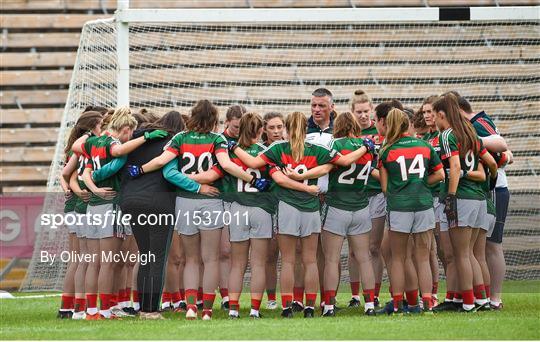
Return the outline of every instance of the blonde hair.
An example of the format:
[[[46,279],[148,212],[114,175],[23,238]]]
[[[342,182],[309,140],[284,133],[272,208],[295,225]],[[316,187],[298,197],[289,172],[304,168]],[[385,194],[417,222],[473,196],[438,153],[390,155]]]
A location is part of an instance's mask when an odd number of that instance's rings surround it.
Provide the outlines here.
[[[362,90],[360,89],[355,91],[352,97],[349,101],[349,104],[352,111],[354,111],[354,108],[355,104],[360,103],[369,103],[371,107],[372,106],[372,102],[371,98]]]
[[[240,133],[238,143],[242,147],[250,147],[252,140],[256,138],[259,131],[263,126],[263,119],[259,114],[255,113],[246,113],[241,117],[240,122],[239,129]]]
[[[305,146],[304,143],[306,135],[307,129],[307,118],[303,113],[299,112],[293,112],[287,116],[286,120],[285,125],[289,139],[289,143],[291,148],[292,156],[295,161],[298,162],[304,157],[304,150]]]
[[[125,106],[117,108],[114,112],[110,117],[110,121],[108,125],[108,129],[118,132],[123,128],[127,126],[131,129],[135,129],[138,125],[137,121],[133,116],[129,107]]]
[[[402,135],[408,131],[410,123],[407,115],[401,109],[393,108],[388,114],[386,118],[386,124],[387,128],[385,138],[385,142],[382,148],[381,147],[380,155],[382,155],[384,151],[391,147],[392,145],[400,139]]]

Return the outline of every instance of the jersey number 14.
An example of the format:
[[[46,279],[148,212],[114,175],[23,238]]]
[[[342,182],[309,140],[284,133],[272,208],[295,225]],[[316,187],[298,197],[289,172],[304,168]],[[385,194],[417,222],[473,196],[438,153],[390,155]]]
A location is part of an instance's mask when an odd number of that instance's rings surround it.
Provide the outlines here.
[[[403,155],[398,157],[396,160],[400,167],[402,181],[408,181],[408,175],[418,174],[418,176],[421,180],[425,175],[424,156],[421,154],[417,154],[414,158],[407,171],[405,158]]]

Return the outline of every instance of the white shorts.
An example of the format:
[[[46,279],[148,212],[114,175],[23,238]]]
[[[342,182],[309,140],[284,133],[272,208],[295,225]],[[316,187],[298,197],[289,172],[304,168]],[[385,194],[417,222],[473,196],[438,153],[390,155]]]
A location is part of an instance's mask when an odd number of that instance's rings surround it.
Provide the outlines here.
[[[76,234],[78,230],[77,219],[78,215],[75,211],[72,211],[64,213],[64,216],[66,224],[67,229],[70,234]]]
[[[230,206],[230,210],[232,218],[229,225],[230,241],[233,242],[237,242],[246,241],[253,238],[266,239],[272,238],[273,222],[272,215],[260,207],[254,207],[244,206],[234,201]]]
[[[120,223],[122,215],[120,207],[121,206],[111,203],[94,206],[90,205],[87,206],[87,213],[91,218],[90,223],[87,227],[86,234],[86,238],[91,239],[100,239],[114,237],[123,238],[125,234],[124,226]],[[96,217],[101,217],[101,222],[99,225],[96,221]]]
[[[323,230],[345,237],[346,236],[358,235],[370,232],[371,231],[372,225],[368,206],[362,209],[355,211],[349,211],[336,208],[328,205],[325,211],[323,221]]]
[[[224,227],[223,218],[223,214],[224,210],[223,205],[223,201],[219,199],[195,199],[180,197],[176,197],[176,219],[177,223],[175,227],[179,234],[188,235],[195,235],[201,230],[209,230],[220,229]]]
[[[384,195],[382,192],[375,195],[369,197],[369,214],[371,219],[374,219],[386,216],[387,215],[386,204],[386,200]]]
[[[389,230],[398,232],[407,233],[421,233],[429,230],[435,228],[435,217],[433,209],[427,209],[427,210],[415,212],[409,212],[389,211],[388,214]]]
[[[458,227],[464,227],[481,228],[484,224],[485,217],[487,214],[487,204],[485,200],[481,200],[461,199],[457,198]],[[444,212],[444,204],[443,206],[443,210],[441,215],[440,228],[441,231],[448,231],[448,221],[445,213]]]
[[[440,203],[440,202],[438,197],[433,197],[433,208],[435,216],[435,221],[436,223],[440,223],[440,217],[443,213],[444,209],[444,205]]]
[[[496,216],[491,214],[487,214],[485,218],[485,226],[487,226],[487,237],[491,237],[494,231],[496,220]]]
[[[279,201],[278,208],[278,234],[290,235],[298,237],[306,237],[316,233],[321,233],[321,220],[319,211],[311,212],[303,212],[288,204],[282,201]]]

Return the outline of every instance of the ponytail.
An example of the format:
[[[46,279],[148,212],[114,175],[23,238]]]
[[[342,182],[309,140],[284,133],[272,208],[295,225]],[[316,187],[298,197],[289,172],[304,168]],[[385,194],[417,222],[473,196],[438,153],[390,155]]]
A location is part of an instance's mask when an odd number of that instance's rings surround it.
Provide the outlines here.
[[[333,133],[334,138],[338,138],[347,137],[351,135],[355,137],[360,137],[362,130],[358,122],[353,115],[349,112],[342,113],[335,119]]]
[[[286,121],[285,125],[288,135],[289,139],[289,143],[291,147],[292,155],[293,159],[298,163],[304,156],[305,140],[307,128],[307,121],[306,117],[303,113],[299,112],[294,112],[288,115]]]
[[[241,117],[240,122],[240,130],[239,128],[240,133],[238,143],[242,147],[248,147],[252,144],[252,140],[257,138],[258,131],[263,127],[263,121],[260,115],[256,113],[246,113]]]
[[[95,129],[95,128],[102,119],[102,113],[95,111],[88,111],[81,114],[77,121],[75,125],[71,130],[65,147],[64,152],[67,158],[74,142],[80,137],[87,132]]]
[[[110,122],[108,128],[114,131],[118,132],[123,128],[127,126],[131,129],[135,129],[137,126],[137,120],[132,116],[130,108],[126,106],[118,107],[110,117]]]

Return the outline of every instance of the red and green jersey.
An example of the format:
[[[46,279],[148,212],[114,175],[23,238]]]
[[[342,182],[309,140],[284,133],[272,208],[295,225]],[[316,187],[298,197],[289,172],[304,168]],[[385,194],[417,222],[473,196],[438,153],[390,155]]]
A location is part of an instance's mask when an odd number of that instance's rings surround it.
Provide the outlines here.
[[[89,137],[83,146],[83,151],[89,158],[86,167],[94,170],[98,170],[104,165],[112,161],[114,158],[111,153],[112,146],[117,145],[121,145],[121,142],[117,139],[107,134],[97,137]],[[99,188],[108,187],[112,188],[114,191],[119,192],[120,188],[120,174],[117,173],[112,176],[94,184]],[[108,203],[117,203],[118,196],[112,200],[106,200],[94,194],[93,193],[88,204],[95,206]]]
[[[87,187],[82,178],[83,172],[89,161],[89,156],[84,154],[78,155],[77,181],[79,186],[82,190],[87,190]],[[80,197],[76,196],[77,198],[75,206],[75,212],[85,214],[87,209],[87,202],[84,202]]]
[[[409,136],[403,136],[389,147],[385,149],[380,156],[379,163],[383,165],[388,173],[388,181],[386,197],[388,210],[406,212],[410,212],[426,210],[433,207],[433,198],[430,190],[428,186],[428,175],[442,168],[441,160],[431,145],[425,141]]]
[[[72,195],[70,198],[65,200],[64,207],[64,213],[66,213],[74,211],[75,205],[77,200],[77,196],[76,195],[72,193]],[[72,156],[73,156],[73,152],[71,151],[70,150],[67,156],[66,157],[64,166],[65,165],[66,165],[69,161]]]
[[[436,130],[432,132],[428,132],[423,135],[421,139],[426,141],[432,146],[436,153],[440,156],[440,150],[441,152],[439,141],[439,132],[440,131]],[[443,183],[441,181],[440,183],[434,184],[429,186],[431,190],[433,197],[438,197]]]
[[[365,208],[369,205],[368,197],[365,191],[372,165],[373,157],[370,153],[366,153],[354,163],[349,166],[345,167],[340,166],[333,169],[329,175],[329,185],[325,200],[328,205],[342,210],[355,211]],[[331,144],[331,148],[342,155],[348,154],[362,147],[363,143],[363,138],[351,138],[345,137],[333,140]]]
[[[372,139],[375,143],[375,151],[373,156],[372,167],[375,168],[377,167],[377,156],[378,158],[380,148],[384,140],[384,136],[380,135],[377,130],[374,123],[372,121],[372,125],[368,128],[361,130],[362,138],[368,138]],[[365,192],[370,196],[380,193],[382,190],[380,184],[380,182],[371,175],[368,177],[368,181],[365,187]]]
[[[212,132],[206,133],[202,133],[191,131],[185,131],[177,134],[168,142],[164,149],[177,155],[178,167],[183,174],[196,174],[213,169],[221,175],[223,175],[220,169],[216,167],[218,164],[216,156],[217,153],[227,153],[227,142],[225,137],[221,134]],[[196,199],[211,198],[211,197],[204,195],[189,192],[181,189],[177,189],[177,195],[181,197],[192,198]]]
[[[248,183],[229,174],[226,174],[223,178],[223,184],[224,200],[232,202],[235,201],[244,206],[254,206],[259,207],[272,214],[275,212],[276,206],[276,200],[271,192],[264,192],[260,193],[256,188],[254,188]],[[243,170],[258,178],[265,178],[270,179],[269,172],[269,167],[265,165],[264,167],[257,169],[248,168],[232,151],[230,155],[231,160],[236,164],[242,167]],[[259,155],[262,151],[266,149],[264,145],[256,143],[243,150],[254,157]]]
[[[449,158],[453,156],[460,156],[460,145],[451,128],[448,128],[440,134],[441,158],[442,159],[446,169],[449,169]],[[482,188],[481,182],[477,182],[464,177],[460,178],[456,194],[456,198],[466,199],[481,200],[485,199],[485,194]],[[477,142],[479,146],[479,153],[475,155],[472,150],[467,152],[464,157],[460,157],[461,170],[469,172],[478,170],[479,156],[487,152],[478,138]],[[448,179],[446,178],[445,185],[441,190],[441,196],[445,197],[448,191]],[[445,177],[448,178],[448,172]]]
[[[276,141],[260,155],[267,163],[273,166],[276,165],[281,167],[288,166],[299,173],[302,173],[317,166],[335,161],[339,156],[335,151],[321,145],[304,142],[304,156],[300,161],[296,162],[292,156],[291,146],[288,141]],[[303,212],[314,212],[319,210],[320,206],[318,197],[313,196],[307,193],[280,187],[279,186],[276,194],[279,199]],[[304,181],[307,185],[317,185],[317,178]]]

